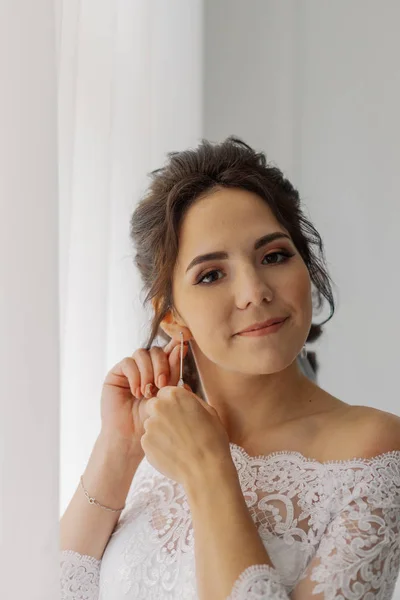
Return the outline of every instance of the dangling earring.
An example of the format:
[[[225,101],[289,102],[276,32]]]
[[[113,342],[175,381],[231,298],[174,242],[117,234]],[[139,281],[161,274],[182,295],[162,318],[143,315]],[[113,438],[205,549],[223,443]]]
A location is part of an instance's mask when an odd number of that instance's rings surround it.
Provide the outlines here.
[[[184,386],[183,375],[183,332],[181,331],[180,333],[181,337],[180,356],[180,378],[177,385],[178,387],[182,387]]]
[[[300,357],[303,359],[306,359],[307,358],[307,354],[306,345],[304,345],[300,353]]]

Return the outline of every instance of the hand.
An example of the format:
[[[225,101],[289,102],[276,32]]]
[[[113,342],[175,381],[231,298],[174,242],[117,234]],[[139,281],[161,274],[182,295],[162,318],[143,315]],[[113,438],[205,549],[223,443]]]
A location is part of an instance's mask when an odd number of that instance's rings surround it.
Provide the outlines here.
[[[146,415],[144,408],[148,398],[152,397],[156,391],[155,387],[145,396],[146,386],[153,385],[176,385],[179,379],[180,365],[180,341],[172,340],[163,348],[155,346],[148,351],[143,348],[138,349],[131,357],[126,357],[112,368],[106,376],[103,386],[101,400],[101,415],[102,425],[101,432],[108,438],[117,438],[132,444],[139,454],[144,454],[139,441],[144,433],[143,422]],[[184,357],[187,353],[188,347],[184,345]],[[160,377],[164,376],[164,381],[160,381]]]
[[[158,391],[157,395],[148,400],[144,408],[146,415],[144,422],[144,428],[145,432],[141,439],[141,445],[148,461],[154,468],[167,477],[186,486],[192,477],[211,467],[223,464],[233,464],[231,455],[228,435],[222,424],[215,409],[206,403],[190,390],[189,386],[185,383],[185,387],[168,386]]]

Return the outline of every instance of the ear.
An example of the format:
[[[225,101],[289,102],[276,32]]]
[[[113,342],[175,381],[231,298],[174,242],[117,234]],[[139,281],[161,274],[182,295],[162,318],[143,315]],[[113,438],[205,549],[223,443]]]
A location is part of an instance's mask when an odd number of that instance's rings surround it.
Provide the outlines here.
[[[188,341],[193,337],[189,328],[184,325],[178,320],[175,317],[170,310],[161,322],[160,326],[167,335],[173,339],[179,341],[181,340],[180,332],[183,331],[183,337],[184,341]]]

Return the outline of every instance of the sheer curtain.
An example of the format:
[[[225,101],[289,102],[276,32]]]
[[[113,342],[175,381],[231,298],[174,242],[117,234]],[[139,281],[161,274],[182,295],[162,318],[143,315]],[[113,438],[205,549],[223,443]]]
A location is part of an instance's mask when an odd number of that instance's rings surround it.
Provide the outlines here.
[[[141,285],[132,261],[132,251],[129,240],[129,218],[135,204],[147,184],[147,172],[162,165],[166,152],[196,145],[202,134],[202,44],[203,12],[201,0],[151,0],[58,0],[60,4],[58,24],[59,152],[60,208],[59,215],[61,378],[61,413],[60,514],[64,511],[77,485],[100,427],[100,400],[102,383],[109,368],[144,343],[149,318],[142,307]]]

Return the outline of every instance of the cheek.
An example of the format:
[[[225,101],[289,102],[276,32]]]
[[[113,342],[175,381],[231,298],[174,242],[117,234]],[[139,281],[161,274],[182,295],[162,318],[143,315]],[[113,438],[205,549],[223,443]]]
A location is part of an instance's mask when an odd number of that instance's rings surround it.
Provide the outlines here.
[[[229,316],[216,301],[212,305],[205,306],[205,304],[199,305],[196,314],[192,314],[191,325],[193,326],[192,331],[194,335],[195,339],[199,339],[200,345],[203,340],[214,340],[214,342],[222,336],[224,335],[229,322]]]
[[[285,288],[285,296],[293,308],[296,313],[307,313],[307,319],[312,311],[312,290],[310,277],[307,269],[305,265],[297,271],[296,275],[291,277],[286,283]]]
[[[198,298],[190,304],[190,309],[185,311],[185,316],[190,324],[190,329],[195,340],[206,356],[218,362],[220,358],[219,354],[226,351],[226,340],[229,340],[230,333],[229,326],[231,319],[229,309],[222,300],[213,299],[211,303],[207,298],[207,302]]]
[[[303,279],[302,285],[299,285],[298,298],[298,305],[301,309],[303,314],[303,318],[307,323],[312,320],[313,311],[312,300],[312,293],[311,282],[308,276]]]
[[[296,288],[297,293],[296,296],[299,303],[303,303],[311,300],[312,295],[311,290],[311,282],[309,277],[306,275],[300,279]]]
[[[185,300],[185,309],[184,314],[185,320],[189,325],[192,333],[195,339],[198,340],[200,346],[202,346],[202,342],[212,337],[218,327],[224,319],[220,303],[215,301],[210,304],[209,298],[206,302],[199,293],[196,298],[195,294],[192,297]]]

